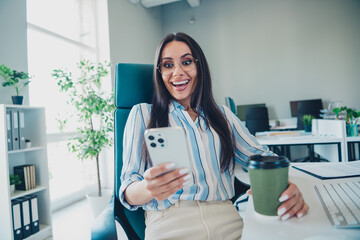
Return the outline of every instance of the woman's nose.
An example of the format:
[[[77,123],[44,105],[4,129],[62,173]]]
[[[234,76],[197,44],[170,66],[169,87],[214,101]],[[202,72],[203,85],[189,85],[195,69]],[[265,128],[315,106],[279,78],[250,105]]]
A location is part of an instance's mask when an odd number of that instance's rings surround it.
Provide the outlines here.
[[[173,75],[182,75],[184,74],[184,70],[181,68],[180,64],[176,63],[173,70]]]

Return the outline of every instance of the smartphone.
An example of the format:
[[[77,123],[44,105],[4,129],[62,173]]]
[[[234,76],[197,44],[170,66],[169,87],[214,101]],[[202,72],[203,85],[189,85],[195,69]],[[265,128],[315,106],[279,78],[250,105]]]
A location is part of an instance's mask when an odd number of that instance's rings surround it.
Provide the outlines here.
[[[189,149],[185,131],[182,127],[165,127],[163,128],[155,128],[147,129],[144,134],[145,140],[146,145],[152,162],[154,166],[160,165],[165,162],[171,162],[175,163],[175,168],[185,168],[189,169],[189,172],[192,172],[192,167]]]

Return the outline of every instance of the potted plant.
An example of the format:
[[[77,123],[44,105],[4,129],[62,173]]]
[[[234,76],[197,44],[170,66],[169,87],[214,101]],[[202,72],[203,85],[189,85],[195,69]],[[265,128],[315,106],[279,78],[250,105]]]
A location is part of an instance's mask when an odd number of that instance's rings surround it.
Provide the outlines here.
[[[314,116],[310,115],[304,115],[302,119],[303,120],[305,132],[311,132],[312,130],[312,121],[314,118]]]
[[[99,63],[95,64],[87,60],[83,60],[76,64],[81,74],[75,79],[72,73],[59,69],[53,71],[52,75],[60,88],[60,91],[68,95],[68,104],[74,107],[74,114],[81,124],[77,129],[77,136],[70,139],[68,146],[69,150],[75,153],[80,160],[91,159],[96,159],[97,179],[97,186],[98,190],[96,194],[89,193],[87,196],[91,204],[99,200],[90,198],[94,196],[102,197],[102,191],[99,166],[100,154],[106,147],[112,146],[113,140],[113,113],[115,109],[114,100],[114,94],[105,94],[101,89],[101,84],[109,72],[110,64],[106,63]],[[103,207],[101,206],[97,209],[93,209],[94,216],[101,212],[109,202],[111,195],[111,191],[104,201],[105,203]],[[63,120],[60,129],[62,129],[67,120]]]
[[[10,186],[11,194],[13,195],[15,191],[15,185],[17,184],[21,184],[21,179],[19,175],[14,174],[10,174]]]
[[[333,111],[335,113],[336,117],[336,119],[340,119],[338,120],[344,119],[346,123],[346,128],[347,136],[358,136],[358,128],[357,123],[360,116],[360,111],[356,111],[356,110],[352,108],[348,108],[347,106],[345,106],[338,108],[334,108]]]
[[[2,84],[3,87],[11,86],[15,88],[16,96],[12,96],[12,98],[13,104],[17,104],[22,105],[23,101],[23,96],[19,95],[23,88],[27,86],[30,82],[29,78],[31,78],[28,73],[24,72],[20,72],[15,70],[13,70],[3,64],[1,65],[0,66],[0,75],[4,80]]]

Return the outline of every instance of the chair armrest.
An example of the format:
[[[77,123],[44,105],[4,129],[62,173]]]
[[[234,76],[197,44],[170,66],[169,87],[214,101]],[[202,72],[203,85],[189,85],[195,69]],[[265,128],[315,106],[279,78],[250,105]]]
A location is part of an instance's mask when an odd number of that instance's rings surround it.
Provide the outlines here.
[[[102,212],[95,220],[95,221],[92,226],[91,231],[91,239],[94,240],[110,240],[117,239],[117,235],[116,230],[114,212],[114,202],[115,196],[113,195],[110,202],[107,206]]]

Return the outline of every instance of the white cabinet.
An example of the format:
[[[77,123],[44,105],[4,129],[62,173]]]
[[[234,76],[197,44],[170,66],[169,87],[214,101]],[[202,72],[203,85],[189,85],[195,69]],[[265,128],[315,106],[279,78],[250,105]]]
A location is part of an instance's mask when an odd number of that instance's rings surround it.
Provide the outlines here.
[[[16,105],[8,105],[0,104],[0,239],[14,239],[12,222],[11,200],[31,194],[36,195],[38,200],[38,211],[39,215],[40,231],[26,238],[31,240],[40,239],[46,239],[52,235],[52,227],[49,188],[49,179],[47,155],[46,129],[45,116],[45,109],[41,107],[32,107]],[[31,147],[22,149],[12,150],[8,150],[7,135],[7,119],[6,114],[7,110],[18,111],[23,112],[24,127],[22,133],[25,138],[31,140]],[[31,164],[35,165],[36,173],[36,187],[27,191],[16,190],[14,194],[11,194],[9,182],[9,175],[13,173],[13,166]]]

